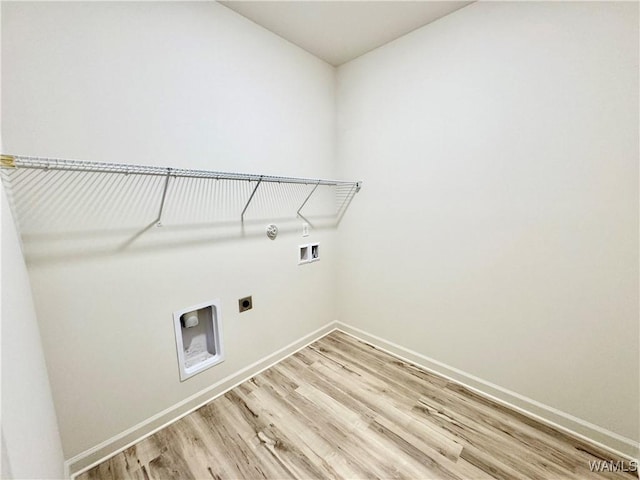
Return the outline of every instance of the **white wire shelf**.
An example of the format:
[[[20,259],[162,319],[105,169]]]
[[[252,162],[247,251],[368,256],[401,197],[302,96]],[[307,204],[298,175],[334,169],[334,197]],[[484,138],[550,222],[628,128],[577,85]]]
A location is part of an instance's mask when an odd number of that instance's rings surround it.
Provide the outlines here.
[[[0,162],[3,182],[7,191],[16,220],[22,234],[60,233],[119,228],[137,228],[154,224],[158,226],[211,225],[234,222],[302,218],[313,226],[313,222],[322,221],[326,225],[337,226],[356,193],[360,190],[362,182],[236,173],[203,170],[83,161],[13,155],[1,155]]]
[[[83,161],[2,154],[0,166],[4,168],[23,168],[68,171],[100,173],[114,173],[123,174],[182,177],[187,178],[206,178],[220,180],[255,181],[281,183],[330,186],[349,185],[359,186],[360,182],[332,180],[309,178],[289,177],[225,172],[204,170],[124,164]]]

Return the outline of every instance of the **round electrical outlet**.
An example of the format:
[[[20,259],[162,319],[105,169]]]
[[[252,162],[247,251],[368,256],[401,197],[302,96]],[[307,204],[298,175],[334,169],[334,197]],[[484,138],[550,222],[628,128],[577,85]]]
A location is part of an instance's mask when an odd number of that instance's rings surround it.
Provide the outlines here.
[[[253,297],[250,296],[239,299],[238,304],[239,302],[239,312],[241,313],[248,310],[252,309],[252,298]]]

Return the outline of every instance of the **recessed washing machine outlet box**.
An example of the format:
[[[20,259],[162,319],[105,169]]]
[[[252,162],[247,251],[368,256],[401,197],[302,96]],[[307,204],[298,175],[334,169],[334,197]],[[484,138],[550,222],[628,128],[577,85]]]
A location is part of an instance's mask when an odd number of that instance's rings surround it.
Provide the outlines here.
[[[224,357],[221,330],[221,312],[219,299],[179,310],[173,313],[180,378],[183,381],[204,370],[224,361]]]

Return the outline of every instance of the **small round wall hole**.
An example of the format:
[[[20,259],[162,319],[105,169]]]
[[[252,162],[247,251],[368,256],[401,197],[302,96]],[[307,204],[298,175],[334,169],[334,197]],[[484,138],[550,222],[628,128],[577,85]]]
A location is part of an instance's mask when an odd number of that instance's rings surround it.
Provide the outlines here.
[[[250,302],[248,300],[244,300],[242,303],[243,308],[248,308],[250,306]]]

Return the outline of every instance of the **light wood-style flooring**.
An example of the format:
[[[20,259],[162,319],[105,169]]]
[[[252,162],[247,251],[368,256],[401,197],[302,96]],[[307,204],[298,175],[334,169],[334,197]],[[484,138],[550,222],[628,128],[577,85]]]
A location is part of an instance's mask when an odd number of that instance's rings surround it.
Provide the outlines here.
[[[638,474],[618,472],[591,473],[588,462],[603,460],[622,461],[604,450],[556,430],[493,402],[457,384],[408,364],[342,332],[334,332],[221,396],[198,410],[79,476],[78,480],[101,479],[250,479],[327,478],[360,479],[387,478],[429,479],[570,479],[607,478],[636,479]]]

